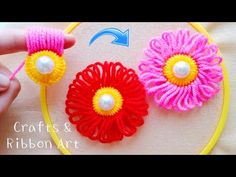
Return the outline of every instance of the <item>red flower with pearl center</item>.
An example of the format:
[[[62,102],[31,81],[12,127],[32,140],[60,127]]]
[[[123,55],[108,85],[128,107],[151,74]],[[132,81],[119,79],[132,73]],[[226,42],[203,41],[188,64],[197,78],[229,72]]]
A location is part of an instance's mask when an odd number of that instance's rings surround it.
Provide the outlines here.
[[[137,128],[144,123],[143,117],[148,114],[148,106],[146,102],[146,97],[145,90],[142,84],[139,80],[138,77],[133,69],[129,69],[125,67],[119,62],[114,63],[112,62],[106,62],[102,63],[98,62],[90,65],[87,68],[77,74],[75,80],[70,84],[67,96],[66,105],[66,112],[69,116],[69,119],[71,123],[76,125],[77,130],[83,135],[86,136],[92,140],[97,140],[103,143],[110,143],[116,141],[122,140],[124,136],[131,136],[136,132]]]

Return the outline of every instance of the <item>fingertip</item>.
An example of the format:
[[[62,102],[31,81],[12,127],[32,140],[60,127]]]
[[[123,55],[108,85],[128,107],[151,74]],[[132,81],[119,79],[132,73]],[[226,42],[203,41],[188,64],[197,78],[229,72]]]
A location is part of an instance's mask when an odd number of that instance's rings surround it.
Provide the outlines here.
[[[10,85],[10,81],[8,77],[3,74],[0,74],[0,92],[6,91],[9,87]]]
[[[19,81],[16,79],[15,79],[11,81],[10,86],[12,89],[13,93],[12,96],[14,100],[18,95],[21,89],[21,85]]]
[[[70,48],[71,47],[75,44],[76,40],[74,36],[70,34],[66,34],[65,37],[65,41],[64,48],[67,49],[65,48]]]
[[[1,91],[0,102],[0,118],[2,114],[6,111],[7,111],[7,110],[18,95],[21,89],[21,86],[19,81],[16,78],[10,81],[10,85],[8,89],[6,91],[2,92]]]
[[[4,66],[0,63],[0,72],[1,70],[0,77],[0,86],[2,86],[2,90],[0,92],[0,117],[9,107],[18,95],[21,89],[21,85],[18,79],[16,78],[15,78],[11,80],[9,78],[11,75],[12,74],[8,68]],[[6,83],[3,83],[4,82]]]

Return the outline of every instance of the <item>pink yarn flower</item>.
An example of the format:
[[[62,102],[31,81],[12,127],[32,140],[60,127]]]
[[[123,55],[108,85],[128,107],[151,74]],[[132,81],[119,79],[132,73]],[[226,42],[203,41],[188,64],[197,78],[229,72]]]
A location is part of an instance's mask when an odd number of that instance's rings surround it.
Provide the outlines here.
[[[215,95],[220,89],[220,83],[223,78],[222,69],[219,64],[222,62],[222,58],[217,55],[218,47],[213,44],[208,44],[208,38],[199,33],[191,35],[189,30],[180,30],[176,32],[164,32],[161,36],[151,40],[148,48],[144,52],[146,57],[141,62],[139,66],[140,74],[140,79],[146,89],[148,94],[153,96],[155,101],[158,105],[167,109],[173,109],[179,111],[185,111],[193,108],[196,106],[202,106],[203,102],[205,102]]]

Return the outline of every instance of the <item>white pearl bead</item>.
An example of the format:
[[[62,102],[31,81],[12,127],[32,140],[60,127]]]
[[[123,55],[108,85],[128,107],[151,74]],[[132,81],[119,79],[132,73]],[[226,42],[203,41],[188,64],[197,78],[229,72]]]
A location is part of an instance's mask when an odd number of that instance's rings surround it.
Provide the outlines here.
[[[109,94],[106,94],[102,95],[99,99],[99,106],[102,110],[107,111],[108,111],[112,110],[115,104],[115,102],[113,96]]]
[[[190,72],[190,66],[187,62],[183,61],[180,61],[176,63],[173,68],[174,75],[178,78],[184,78],[188,76]]]
[[[55,65],[53,61],[50,57],[46,56],[42,56],[38,58],[36,62],[36,67],[38,71],[42,74],[48,74],[52,73],[52,72],[54,69]]]

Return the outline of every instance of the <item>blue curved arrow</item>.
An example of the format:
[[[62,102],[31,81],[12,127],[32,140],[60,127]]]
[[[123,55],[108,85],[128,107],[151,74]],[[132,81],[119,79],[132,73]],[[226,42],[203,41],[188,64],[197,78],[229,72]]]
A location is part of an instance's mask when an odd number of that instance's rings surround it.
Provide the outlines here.
[[[129,45],[129,29],[127,29],[127,30],[123,32],[120,30],[116,28],[107,28],[99,32],[93,36],[89,43],[89,47],[92,43],[94,43],[95,40],[104,35],[111,35],[115,37],[115,38],[111,43],[113,44],[120,45],[128,47]]]

